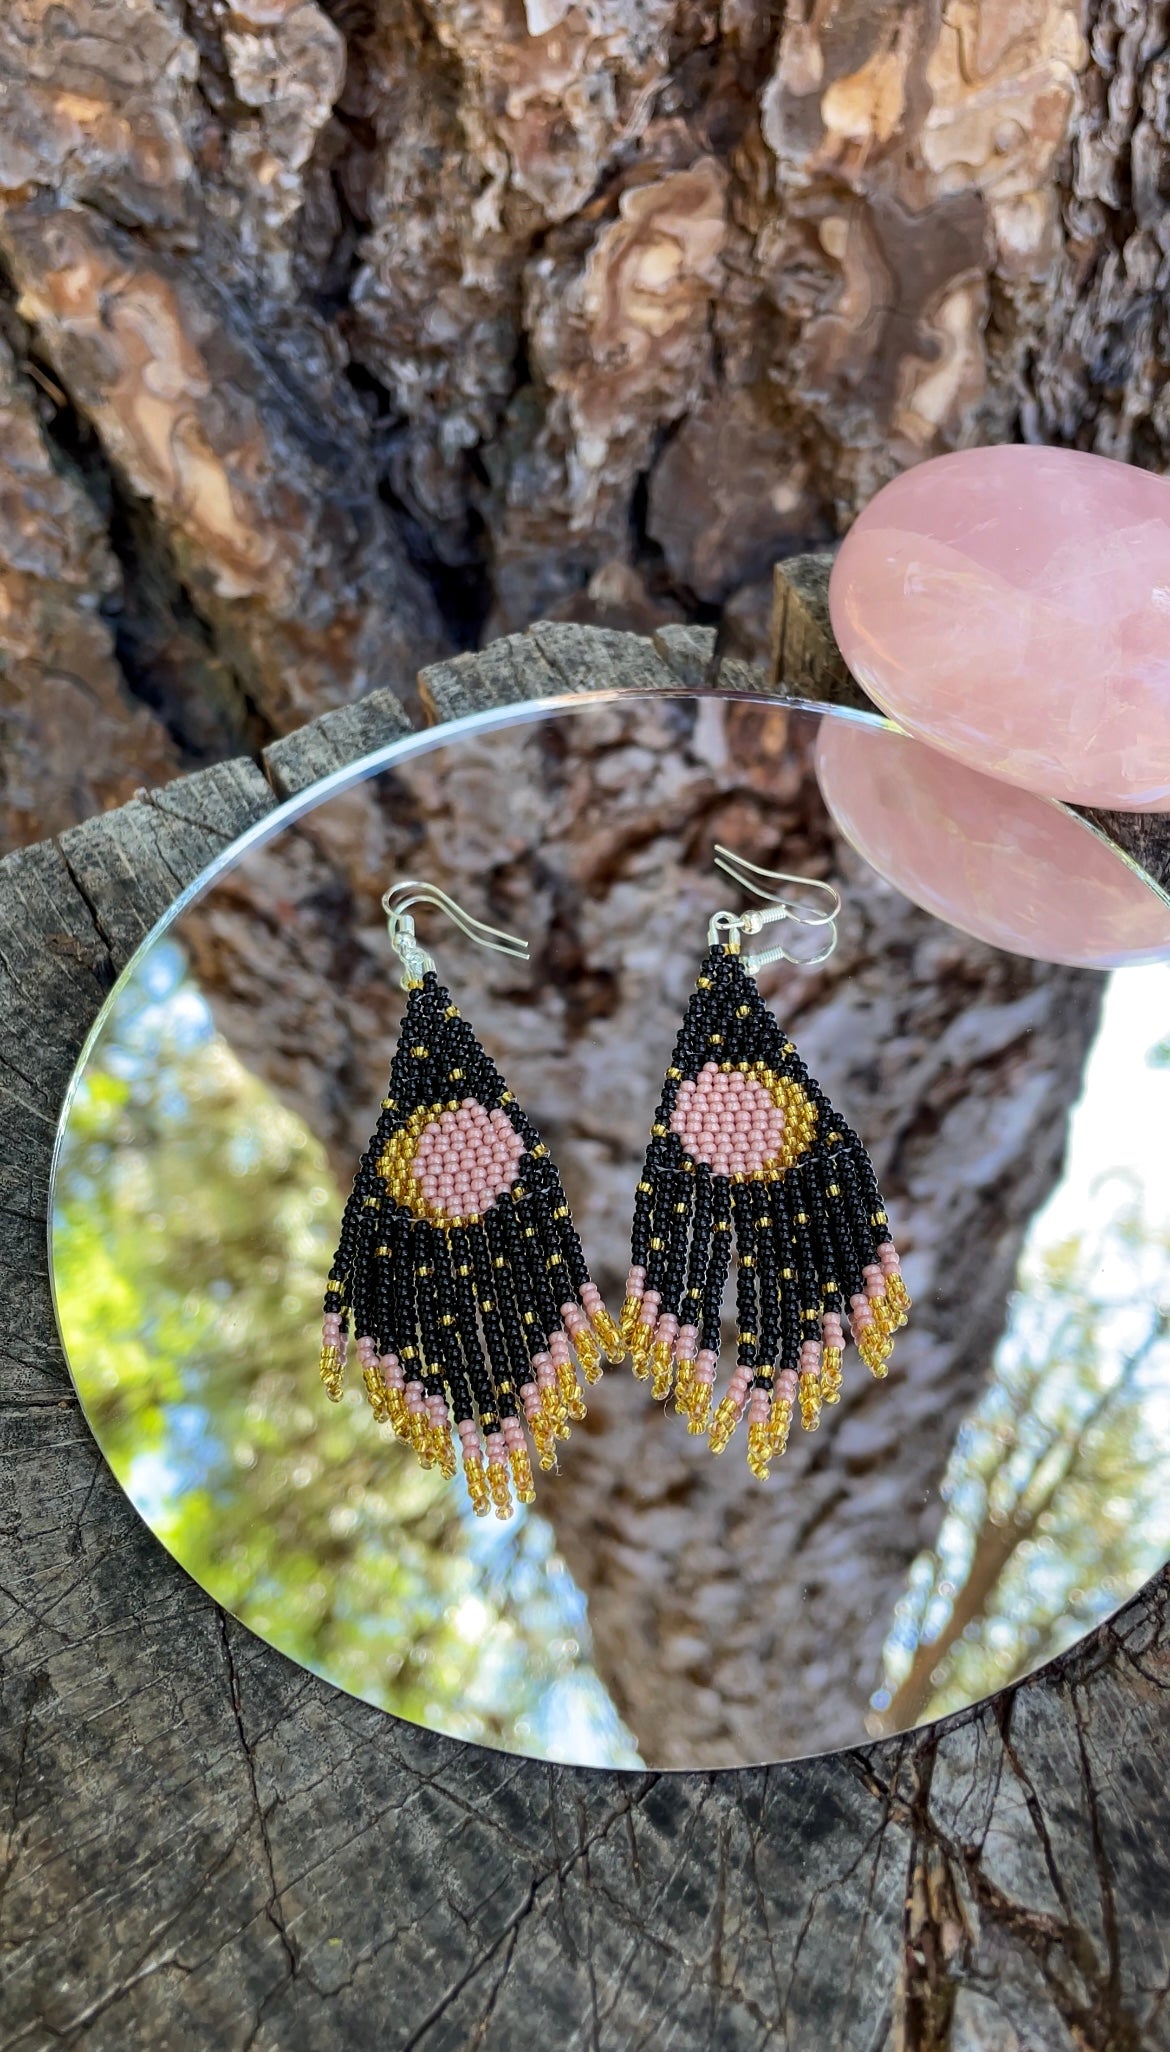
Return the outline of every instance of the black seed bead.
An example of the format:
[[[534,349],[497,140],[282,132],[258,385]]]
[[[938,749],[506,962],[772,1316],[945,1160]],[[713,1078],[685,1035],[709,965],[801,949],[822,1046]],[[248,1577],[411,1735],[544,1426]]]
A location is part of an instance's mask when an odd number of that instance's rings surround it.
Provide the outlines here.
[[[777,1269],[777,1283],[781,1338],[777,1358],[777,1368],[798,1368],[802,1335],[799,1313],[799,1278],[797,1272],[797,1257],[789,1220],[787,1191],[782,1187],[774,1185],[770,1209],[773,1219],[772,1237]]]
[[[535,1311],[539,1329],[539,1344],[529,1351],[543,1352],[550,1334],[561,1323],[559,1308],[554,1301],[545,1264],[544,1242],[536,1207],[539,1200],[527,1197],[516,1201],[504,1199],[497,1208],[501,1211],[509,1264],[522,1308]]]
[[[510,1262],[508,1242],[500,1205],[495,1205],[484,1216],[485,1239],[491,1255],[493,1281],[499,1301],[509,1360],[518,1386],[534,1379],[530,1373],[530,1358],[545,1349],[538,1331],[535,1318],[530,1322],[525,1321],[523,1314],[529,1307],[524,1292],[522,1279],[514,1276]],[[496,1265],[502,1255],[503,1266]]]
[[[452,1229],[451,1252],[465,1331],[477,1331],[477,1315],[493,1386],[498,1394],[501,1383],[511,1383],[511,1371],[499,1307],[498,1296],[491,1279],[491,1259],[482,1225]],[[465,1276],[460,1273],[465,1266],[470,1272]]]
[[[668,1177],[669,1195],[663,1209],[662,1233],[665,1243],[660,1291],[662,1312],[678,1318],[681,1311],[687,1276],[687,1266],[696,1176],[679,1170]]]
[[[747,1365],[754,1366],[758,1357],[759,1326],[758,1279],[755,1264],[755,1233],[751,1184],[733,1186],[732,1198],[738,1263],[736,1280],[737,1326],[737,1358]]]
[[[706,1165],[700,1165],[695,1175],[694,1204],[686,1289],[680,1315],[680,1324],[698,1325],[701,1313],[702,1295],[711,1264],[714,1210],[711,1173]]]
[[[712,1176],[713,1210],[712,1254],[703,1291],[700,1313],[700,1348],[719,1352],[721,1337],[721,1320],[723,1297],[732,1257],[730,1180],[723,1176]]]
[[[760,1330],[758,1367],[756,1381],[758,1387],[763,1379],[771,1382],[780,1347],[780,1305],[775,1250],[773,1213],[765,1195],[755,1215],[757,1257],[759,1270]],[[766,1369],[768,1373],[766,1379],[761,1372]]]

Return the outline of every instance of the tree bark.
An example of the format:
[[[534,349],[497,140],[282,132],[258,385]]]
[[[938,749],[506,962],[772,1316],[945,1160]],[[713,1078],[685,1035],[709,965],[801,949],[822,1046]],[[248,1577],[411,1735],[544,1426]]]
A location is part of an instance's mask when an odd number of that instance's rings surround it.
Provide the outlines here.
[[[1166,7],[1111,0],[950,1],[822,0],[753,12],[735,0],[525,0],[491,10],[445,0],[13,0],[0,19],[0,706],[0,845],[18,848],[205,764],[223,765],[14,859],[5,878],[7,1237],[15,1378],[9,1426],[31,1481],[10,1593],[13,2016],[28,2042],[144,2043],[490,2045],[552,2034],[564,2042],[872,2042],[1127,2046],[1163,2035],[1167,1967],[1157,1922],[1163,1763],[1150,1724],[1167,1677],[1160,1594],[998,1711],[862,1760],[700,1782],[528,1773],[387,1725],[255,1647],[180,1583],[126,1510],[74,1422],[52,1339],[38,1248],[49,1130],[67,1070],[108,977],[175,886],[269,798],[252,761],[268,748],[277,789],[323,755],[295,737],[304,718],[370,696],[358,732],[416,709],[417,667],[542,616],[657,633],[663,661],[700,662],[694,622],[716,622],[730,659],[765,658],[774,559],[831,541],[900,465],[965,442],[1021,436],[1066,441],[1162,468],[1166,461]],[[338,710],[327,747],[344,756],[356,730]],[[437,705],[468,673],[433,672]]]
[[[398,1723],[295,1668],[227,1619],[176,1569],[128,1506],[82,1426],[57,1347],[44,1262],[46,1183],[55,1114],[73,1061],[114,974],[179,888],[274,800],[252,765],[212,768],[0,864],[1,1271],[7,1314],[0,1433],[17,1494],[4,1514],[6,1557],[0,1592],[0,1754],[6,1836],[0,1913],[6,2042],[132,2052],[139,2048],[431,2052],[555,2043],[575,2052],[694,2045],[834,2044],[846,2052],[995,2052],[1008,2045],[1127,2052],[1166,2045],[1169,1745],[1162,1703],[1170,1682],[1167,1576],[1043,1674],[979,1709],[902,1740],[757,1771],[667,1775],[582,1772],[492,1755]]]
[[[386,685],[410,703],[419,661],[550,615],[643,630],[718,614],[732,654],[765,656],[773,561],[838,533],[878,484],[907,462],[964,442],[1025,436],[1070,441],[1159,467],[1165,460],[1165,7],[1065,0],[797,4],[752,11],[733,0],[659,0],[638,12],[615,0],[507,0],[495,10],[436,0],[78,0],[14,0],[0,23],[0,338],[0,675],[6,719],[0,841],[17,845],[183,769],[260,747],[308,716]]]

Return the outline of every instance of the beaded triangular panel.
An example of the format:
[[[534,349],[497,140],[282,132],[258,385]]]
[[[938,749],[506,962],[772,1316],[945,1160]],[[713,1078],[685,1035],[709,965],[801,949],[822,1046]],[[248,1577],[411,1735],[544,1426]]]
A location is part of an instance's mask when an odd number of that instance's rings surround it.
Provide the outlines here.
[[[358,1167],[325,1294],[321,1374],[329,1397],[340,1398],[351,1325],[370,1405],[427,1466],[455,1475],[454,1428],[474,1509],[510,1516],[512,1487],[523,1503],[535,1496],[525,1428],[545,1469],[556,1466],[555,1444],[586,1411],[577,1366],[589,1382],[600,1376],[602,1354],[620,1361],[625,1347],[588,1273],[557,1169],[545,1145],[441,983],[432,971],[411,987],[377,1127]]]
[[[822,1403],[839,1401],[847,1335],[875,1377],[885,1376],[893,1331],[904,1322],[910,1303],[871,1162],[860,1140],[830,1104],[768,1008],[737,952],[715,944],[705,958],[668,1068],[636,1197],[630,1272],[621,1323],[638,1375],[652,1375],[655,1397],[673,1397],[693,1433],[708,1432],[712,1449],[721,1453],[744,1414],[749,1418],[748,1461],[754,1475],[766,1477],[770,1459],[784,1451],[796,1406],[806,1429],[815,1429]],[[734,1253],[736,1261],[737,1362],[728,1391],[713,1410],[713,1388],[720,1349],[722,1304]]]

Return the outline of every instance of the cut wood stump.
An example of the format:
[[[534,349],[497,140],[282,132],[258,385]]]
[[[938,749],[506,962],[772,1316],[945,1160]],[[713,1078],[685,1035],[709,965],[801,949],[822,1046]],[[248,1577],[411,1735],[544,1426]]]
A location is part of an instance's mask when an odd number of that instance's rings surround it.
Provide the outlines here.
[[[1113,1620],[1035,1678],[941,1725],[848,1753],[740,1772],[654,1774],[576,1770],[495,1754],[406,1725],[297,1668],[219,1611],[156,1542],[114,1482],[81,1417],[56,1337],[44,1254],[48,1176],[56,1117],[79,1048],[119,969],[175,896],[223,847],[286,796],[401,728],[400,710],[386,700],[312,725],[269,751],[266,771],[240,760],[174,782],[0,863],[0,1086],[4,1090],[2,1256],[8,1335],[0,1414],[5,1462],[0,1803],[4,1819],[0,2044],[178,2052],[483,2052],[792,2047],[792,2052],[1008,2052],[1123,2052],[1170,2044],[1170,1574],[1161,1574]],[[558,625],[423,673],[423,701],[444,711],[622,681],[676,683],[668,658],[648,642]]]

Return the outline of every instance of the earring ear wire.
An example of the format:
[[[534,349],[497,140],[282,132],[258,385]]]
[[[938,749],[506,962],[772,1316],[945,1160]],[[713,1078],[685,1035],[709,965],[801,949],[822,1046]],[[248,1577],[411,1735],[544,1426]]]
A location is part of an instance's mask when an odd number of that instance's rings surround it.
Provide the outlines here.
[[[418,944],[410,907],[426,904],[443,912],[466,935],[479,946],[527,962],[530,947],[526,940],[478,920],[442,889],[423,880],[404,879],[388,889],[380,902],[387,917],[390,945],[404,967],[400,986],[408,990],[421,983],[426,973],[436,970],[434,958]]]
[[[801,967],[817,967],[834,953],[838,939],[836,922],[843,904],[838,890],[828,882],[770,870],[751,862],[722,844],[714,845],[714,863],[744,890],[765,901],[765,909],[736,914],[725,911],[715,913],[708,925],[708,946],[719,944],[728,947],[733,954],[741,956],[740,935],[753,935],[777,921],[789,920],[802,927],[828,929],[821,951],[811,956],[793,954],[782,944],[740,959],[744,971],[752,977],[769,964],[780,959]],[[796,885],[800,890],[822,894],[828,902],[824,909],[776,891],[775,885]]]

